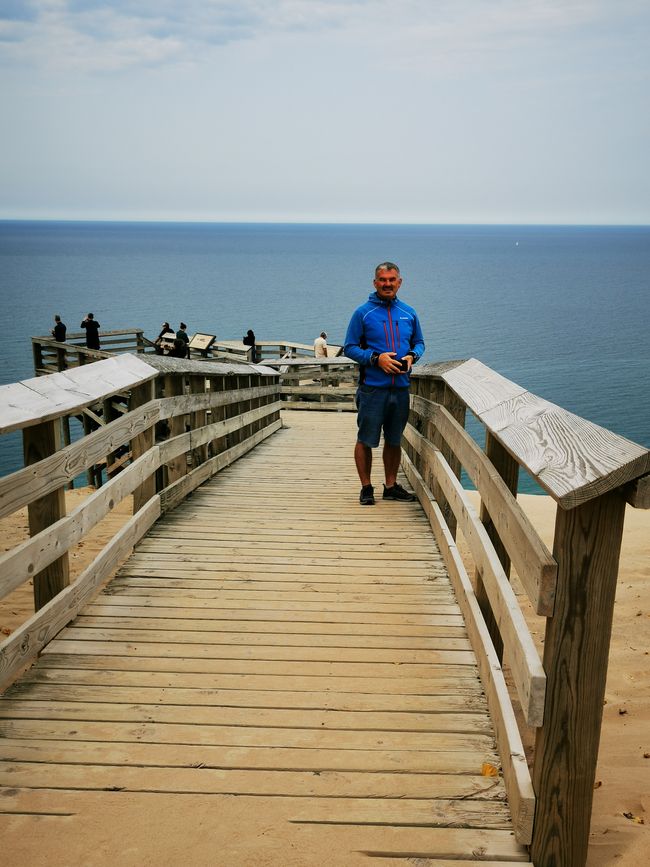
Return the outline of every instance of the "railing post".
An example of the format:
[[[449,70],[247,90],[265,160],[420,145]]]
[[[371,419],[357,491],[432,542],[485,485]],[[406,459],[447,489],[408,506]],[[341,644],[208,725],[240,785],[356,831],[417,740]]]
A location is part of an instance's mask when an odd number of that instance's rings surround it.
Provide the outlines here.
[[[466,406],[446,384],[442,379],[427,376],[414,378],[415,392],[424,398],[444,406],[461,426],[465,425]],[[455,475],[460,478],[462,466],[431,421],[426,421],[424,434],[442,453]],[[452,510],[437,482],[431,474],[427,474],[426,480],[443,514],[452,535],[455,539],[457,522]]]
[[[168,485],[176,481],[187,473],[187,461],[186,454],[183,453],[171,459],[166,463],[167,471],[167,477],[166,484]],[[164,383],[165,397],[180,396],[184,394],[184,376],[181,374],[167,374],[164,379]],[[185,432],[185,418],[183,414],[178,414],[173,416],[169,419],[170,435],[172,438]]]
[[[32,347],[34,367],[35,374],[38,375],[39,370],[43,369],[43,364],[42,347],[40,343],[32,339]]]
[[[194,375],[189,378],[190,390],[191,394],[206,394],[206,377],[203,375],[200,376]],[[192,467],[194,468],[207,460],[208,456],[208,443],[196,447],[192,451]],[[206,410],[199,410],[191,414],[191,431],[198,431],[206,425],[207,415]]]
[[[519,465],[492,434],[486,429],[485,453],[499,473],[505,484],[512,494],[516,497],[517,493],[519,473]],[[503,661],[503,643],[481,576],[477,570],[475,583],[476,589],[476,595],[499,660]],[[480,518],[493,544],[497,555],[506,575],[510,575],[510,558],[496,530],[484,503],[481,503]]]
[[[134,515],[156,492],[155,475],[153,474],[134,490],[133,497],[133,509]],[[156,380],[154,379],[132,389],[128,408],[132,410],[149,402],[154,398],[154,387]],[[131,452],[133,461],[148,451],[154,444],[154,425],[136,436],[131,442]]]
[[[60,419],[56,419],[28,427],[23,430],[23,448],[25,465],[31,465],[55,453],[60,448]],[[69,584],[69,559],[67,552],[33,577],[33,587],[35,611],[39,610]],[[65,489],[61,487],[48,494],[35,500],[28,505],[29,535],[34,536],[66,515]]]
[[[553,553],[558,565],[557,589],[554,614],[547,622],[544,651],[544,666],[547,682],[544,722],[537,734],[533,772],[537,804],[531,851],[532,862],[540,867],[582,867],[586,862],[595,774],[603,709],[610,639],[625,507],[624,497],[615,490],[570,510],[558,508]]]

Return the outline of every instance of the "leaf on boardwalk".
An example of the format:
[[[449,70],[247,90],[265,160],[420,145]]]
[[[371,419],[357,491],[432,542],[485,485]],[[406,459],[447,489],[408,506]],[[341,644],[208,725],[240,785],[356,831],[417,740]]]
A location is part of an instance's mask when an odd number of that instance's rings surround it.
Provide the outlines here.
[[[481,773],[484,776],[492,777],[494,776],[498,776],[498,769],[492,764],[487,762],[482,764]]]

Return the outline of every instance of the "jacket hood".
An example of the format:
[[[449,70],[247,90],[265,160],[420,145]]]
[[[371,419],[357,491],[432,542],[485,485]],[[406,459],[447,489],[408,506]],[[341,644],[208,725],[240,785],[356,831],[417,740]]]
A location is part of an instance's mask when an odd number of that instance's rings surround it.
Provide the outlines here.
[[[368,301],[379,306],[388,306],[394,302],[395,298],[388,301],[385,301],[380,298],[376,292],[372,292],[369,296]]]

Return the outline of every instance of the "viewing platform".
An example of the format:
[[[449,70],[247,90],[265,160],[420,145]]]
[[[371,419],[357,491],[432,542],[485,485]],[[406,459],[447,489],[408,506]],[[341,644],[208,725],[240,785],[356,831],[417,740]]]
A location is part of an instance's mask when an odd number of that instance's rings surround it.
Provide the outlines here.
[[[413,375],[410,422],[405,433],[402,483],[414,489],[419,501],[360,507],[352,453],[356,424],[348,393],[353,371],[345,360],[274,359],[265,364],[160,358],[141,354],[121,355],[1,388],[0,433],[22,430],[26,466],[0,481],[0,518],[28,505],[30,536],[0,557],[0,595],[6,597],[33,579],[35,614],[0,644],[0,677],[8,686],[0,702],[0,831],[14,864],[118,863],[283,865],[430,864],[444,867],[513,862],[580,867],[585,861],[625,503],[650,507],[650,451],[545,401],[472,359],[424,366]],[[541,541],[515,498],[522,465],[558,503],[553,552]],[[117,504],[132,497],[132,514],[90,564],[73,576],[70,557]],[[97,489],[67,515],[63,491],[79,474],[100,465]],[[511,574],[547,627],[541,659],[509,579]],[[89,411],[99,419],[94,428],[73,443],[62,440],[64,420]],[[463,430],[467,409],[486,427],[484,450]],[[519,725],[538,732],[531,767],[526,759]],[[458,479],[463,468],[482,498],[478,514]],[[469,553],[461,558],[456,535],[461,533]]]

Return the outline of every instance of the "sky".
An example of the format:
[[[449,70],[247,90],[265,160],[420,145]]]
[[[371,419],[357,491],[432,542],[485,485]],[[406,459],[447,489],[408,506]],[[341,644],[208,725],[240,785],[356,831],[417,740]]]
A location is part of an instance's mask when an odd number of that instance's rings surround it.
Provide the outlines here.
[[[650,224],[650,3],[646,0],[181,0],[0,0],[0,219],[93,219],[310,222]]]

